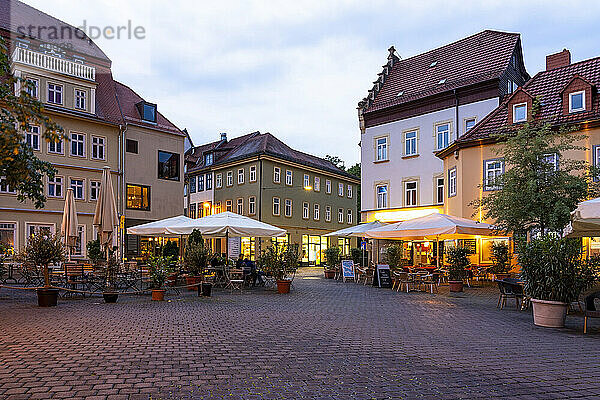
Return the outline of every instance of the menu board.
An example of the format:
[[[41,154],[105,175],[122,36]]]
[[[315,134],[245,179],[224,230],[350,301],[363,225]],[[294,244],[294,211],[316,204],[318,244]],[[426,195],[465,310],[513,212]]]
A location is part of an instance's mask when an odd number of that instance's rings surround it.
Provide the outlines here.
[[[375,273],[373,281],[373,285],[382,288],[391,288],[392,286],[391,274],[390,270],[389,265],[385,264],[378,264]]]
[[[352,260],[342,260],[341,263],[342,269],[342,273],[344,281],[347,279],[351,279],[354,280],[355,276],[354,268],[354,264]]]

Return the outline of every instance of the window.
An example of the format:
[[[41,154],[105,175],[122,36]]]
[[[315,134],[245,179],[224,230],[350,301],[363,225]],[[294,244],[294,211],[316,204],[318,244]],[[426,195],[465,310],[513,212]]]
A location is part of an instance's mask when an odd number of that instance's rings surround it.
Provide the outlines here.
[[[338,223],[344,223],[344,212],[343,208],[339,208],[338,211]]]
[[[222,173],[217,173],[215,177],[215,182],[216,188],[221,188],[222,186]]]
[[[137,154],[138,154],[138,141],[130,139],[126,139],[126,152]]]
[[[408,206],[417,206],[418,200],[418,182],[416,181],[408,181],[404,183],[405,189],[405,205]]]
[[[142,185],[127,184],[126,190],[127,200],[127,208],[146,211],[150,211],[150,187]]]
[[[17,227],[16,223],[0,222],[0,243],[9,249],[14,251],[15,247],[17,231]]]
[[[213,153],[209,153],[204,155],[204,160],[205,166],[209,166],[213,164]]]
[[[320,190],[320,179],[319,177],[315,177],[314,180],[314,191],[319,192]]]
[[[92,136],[92,159],[103,160],[105,159],[105,139],[101,137],[98,137]]]
[[[190,208],[189,212],[188,217],[192,218],[196,218],[196,203],[192,203],[191,205],[190,203]]]
[[[74,156],[85,157],[85,135],[80,133],[71,133],[71,155]]]
[[[513,105],[513,123],[523,122],[526,121],[527,117],[527,103],[519,103],[521,104],[517,104]]]
[[[344,196],[344,184],[342,183],[338,183],[338,195],[342,197]]]
[[[303,185],[304,189],[306,189],[310,188],[310,178],[308,174],[304,174],[303,181]]]
[[[238,185],[240,184],[244,184],[245,176],[243,167],[242,169],[238,169],[237,176],[237,181]]]
[[[26,134],[26,141],[29,146],[34,150],[40,150],[40,127],[38,126],[30,126],[28,131]]]
[[[228,171],[227,174],[227,183],[226,183],[228,187],[233,185],[233,171]]]
[[[199,174],[197,178],[198,182],[197,191],[200,192],[204,191],[204,176],[203,174]]]
[[[231,212],[233,211],[233,204],[232,200],[226,200],[226,211]]]
[[[257,179],[256,174],[256,167],[257,166],[253,165],[249,167],[249,182],[256,182]]]
[[[54,179],[48,178],[48,197],[61,198],[62,198],[63,194],[63,178],[59,176],[55,176]]]
[[[347,196],[348,198],[352,198],[353,194],[353,192],[352,185],[347,185]]]
[[[314,220],[319,220],[320,218],[320,208],[319,204],[314,204],[313,216]]]
[[[190,189],[190,194],[195,193],[196,193],[196,184],[197,180],[196,176],[191,176],[189,182]]]
[[[136,104],[138,110],[142,119],[147,122],[156,123],[157,119],[157,108],[156,104],[155,104],[142,101]]]
[[[280,214],[280,198],[278,197],[273,197],[272,202],[272,212],[274,216],[279,216]]]
[[[26,235],[27,237],[39,234],[47,236],[54,234],[55,228],[54,224],[48,224],[30,223],[26,223]]]
[[[436,179],[435,177],[436,187],[436,203],[439,204],[443,204],[444,202],[444,178],[442,177],[437,177]]]
[[[382,137],[384,138],[380,138],[376,139],[376,161],[384,161],[388,160],[388,150],[387,137]]]
[[[498,190],[500,187],[498,179],[502,174],[504,169],[504,165],[503,160],[498,159],[494,160],[484,160],[484,190]]]
[[[555,154],[546,154],[540,159],[544,162],[550,166],[551,166],[552,171],[557,171],[558,169],[559,159],[558,154],[554,153]]]
[[[58,141],[52,141],[48,142],[48,153],[57,154],[64,154],[63,151],[63,139],[59,139]]]
[[[84,180],[82,179],[74,178],[70,178],[70,187],[73,189],[74,199],[79,200],[85,200],[85,196],[84,187],[85,189]]]
[[[303,202],[303,219],[309,219],[309,203],[307,202]]]
[[[64,86],[51,83],[48,83],[48,96],[47,101],[50,103],[61,105],[62,103],[63,91],[63,87]]]
[[[569,113],[583,111],[585,110],[585,91],[580,91],[578,92],[570,93],[569,96]]]
[[[353,214],[352,209],[348,209],[347,212],[347,222],[348,224],[352,224],[353,222]]]
[[[326,222],[330,222],[331,220],[331,206],[326,206],[325,213],[325,218]]]
[[[457,192],[457,175],[456,166],[448,171],[448,196],[451,197],[456,196]]]
[[[474,116],[473,118],[469,118],[465,119],[465,133],[475,126],[476,122],[476,118]]]
[[[158,150],[158,178],[162,179],[173,180],[179,181],[180,176],[179,165],[179,154],[177,154]]]
[[[76,109],[85,110],[86,110],[86,106],[87,100],[86,102],[87,92],[79,89],[75,89],[75,105],[74,105]]]
[[[410,131],[404,133],[405,150],[404,153],[405,156],[410,156],[417,155],[418,150],[417,149],[417,131]]]
[[[450,123],[443,123],[435,126],[436,144],[437,150],[441,150],[445,148],[449,145],[450,139]]]
[[[39,80],[30,78],[27,78],[26,81],[27,82],[27,86],[25,90],[30,96],[37,99],[39,94]]]
[[[238,198],[237,201],[237,214],[242,215],[243,215],[243,206],[244,202],[243,198]]]
[[[327,194],[331,194],[331,186],[332,188],[331,182],[328,178],[326,181],[326,192]]]
[[[280,175],[281,171],[279,167],[274,167],[273,174],[273,182],[276,183],[280,183]]]
[[[285,210],[284,210],[286,218],[287,217],[291,217],[292,215],[292,204],[293,204],[291,199],[285,199]]]
[[[216,202],[215,207],[215,214],[221,213],[222,211],[222,203],[220,202]]]
[[[286,170],[286,185],[291,186],[293,185],[293,174],[291,170]]]
[[[207,173],[205,174],[206,190],[212,190],[212,173]]]
[[[95,201],[97,200],[100,192],[100,188],[101,184],[99,181],[90,181],[90,200]]]
[[[507,82],[507,94],[510,94],[517,90],[518,86],[516,83],[509,79]]]
[[[255,215],[256,213],[256,199],[254,196],[250,196],[252,197],[249,197],[249,202],[248,207],[250,216],[251,215]]]
[[[72,255],[76,257],[80,257],[84,255],[83,248],[84,250],[84,248],[83,244],[87,242],[85,242],[85,225],[79,225],[77,228],[77,237],[74,248],[73,249]]]
[[[12,194],[16,193],[14,189],[11,188],[8,184],[7,180],[5,176],[1,177],[0,178],[0,193],[3,193]]]
[[[380,185],[376,187],[377,207],[378,209],[387,208],[388,206],[388,186],[386,185]]]

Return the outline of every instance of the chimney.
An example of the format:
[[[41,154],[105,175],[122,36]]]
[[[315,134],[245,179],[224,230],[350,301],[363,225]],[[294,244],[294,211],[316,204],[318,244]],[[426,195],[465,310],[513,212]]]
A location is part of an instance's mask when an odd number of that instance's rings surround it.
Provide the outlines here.
[[[225,141],[226,143],[227,139],[227,133],[223,132],[221,134],[220,132],[221,141]]]
[[[551,54],[546,56],[546,71],[553,69],[570,65],[571,61],[571,55],[569,50],[563,49],[560,53]]]

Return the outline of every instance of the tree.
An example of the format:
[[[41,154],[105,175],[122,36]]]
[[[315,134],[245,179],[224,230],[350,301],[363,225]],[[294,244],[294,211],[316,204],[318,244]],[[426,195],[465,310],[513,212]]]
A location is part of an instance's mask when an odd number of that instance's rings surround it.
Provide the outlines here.
[[[9,187],[17,192],[17,198],[21,203],[27,199],[32,200],[36,208],[40,208],[44,206],[46,200],[44,193],[43,179],[46,174],[52,179],[56,172],[51,163],[39,160],[35,155],[32,148],[27,142],[24,132],[30,131],[33,125],[40,126],[42,136],[46,142],[56,142],[64,138],[63,129],[48,117],[43,114],[43,105],[27,92],[33,89],[31,81],[12,75],[6,42],[0,37],[0,176],[4,177]],[[15,94],[16,85],[22,88],[19,94]]]
[[[325,158],[325,160],[329,161],[335,165],[338,168],[345,171],[346,170],[344,161],[340,159],[340,158],[336,156],[326,155]]]
[[[361,165],[360,163],[356,163],[356,164],[349,168],[348,168],[347,172],[355,176],[359,179],[361,179]],[[357,209],[357,215],[360,215],[361,207],[361,184],[357,185],[356,197]]]
[[[505,172],[499,176],[484,183],[486,187],[497,187],[501,189],[492,191],[486,196],[471,203],[477,210],[480,206],[484,213],[484,217],[495,220],[495,227],[498,231],[521,233],[529,231],[535,233],[555,232],[560,233],[570,219],[570,212],[575,209],[578,203],[597,192],[597,185],[593,181],[593,177],[597,175],[597,169],[589,165],[586,161],[570,159],[564,154],[568,152],[586,150],[575,143],[583,138],[568,128],[554,129],[549,122],[535,119],[540,102],[535,101],[532,113],[533,118],[517,130],[506,129],[497,137],[501,144],[496,152],[504,159]]]

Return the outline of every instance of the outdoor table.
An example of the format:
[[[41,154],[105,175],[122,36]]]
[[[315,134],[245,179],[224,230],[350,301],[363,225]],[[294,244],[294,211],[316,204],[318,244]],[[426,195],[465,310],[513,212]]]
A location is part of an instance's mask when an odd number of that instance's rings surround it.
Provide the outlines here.
[[[8,283],[9,279],[10,280],[14,283],[18,283],[16,279],[13,275],[14,273],[14,263],[9,263],[8,266],[8,273],[7,277],[3,280],[3,283]]]

